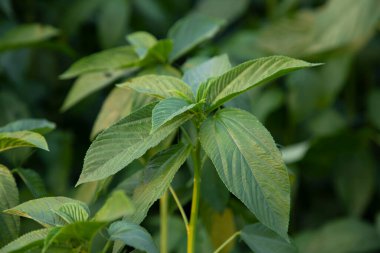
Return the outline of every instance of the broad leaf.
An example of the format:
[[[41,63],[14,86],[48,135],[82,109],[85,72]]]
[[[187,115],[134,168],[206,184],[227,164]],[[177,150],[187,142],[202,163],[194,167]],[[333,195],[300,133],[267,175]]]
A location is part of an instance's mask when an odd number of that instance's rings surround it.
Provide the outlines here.
[[[164,125],[154,133],[150,134],[152,119],[152,110],[155,104],[155,102],[131,114],[118,122],[101,133],[91,145],[85,157],[83,170],[77,185],[86,182],[99,180],[115,174],[137,158],[141,156],[149,149],[157,145],[186,121],[193,116],[187,114],[176,118]]]
[[[157,40],[152,34],[142,31],[138,31],[140,32],[135,32],[126,36],[129,43],[133,46],[140,59],[144,58],[150,48],[154,46],[157,42]]]
[[[142,171],[142,175],[139,179],[139,181],[133,192],[132,200],[135,206],[136,210],[132,215],[125,217],[125,220],[135,223],[141,223],[146,216],[149,209],[154,202],[162,196],[169,186],[180,166],[185,162],[191,151],[191,146],[189,145],[178,144],[157,154],[148,164],[146,169]]]
[[[69,224],[77,222],[83,222],[87,220],[89,216],[89,211],[88,207],[83,204],[80,204],[75,202],[72,202],[64,204],[56,210],[54,212],[59,216],[67,223]]]
[[[15,132],[8,132],[0,133],[0,152],[10,149],[22,147],[34,147],[49,151],[45,138],[41,135],[35,132],[27,131],[19,131]]]
[[[200,84],[208,79],[212,77],[218,76],[229,70],[231,66],[227,55],[221,55],[212,58],[195,67],[191,68],[184,73],[183,80],[191,86],[192,90],[195,94]]]
[[[101,208],[95,215],[93,219],[96,221],[102,221],[109,222],[120,218],[127,215],[132,215],[130,214],[134,213],[135,209],[131,200],[127,197],[123,191],[117,190],[119,191],[114,191]]]
[[[44,119],[22,119],[10,123],[0,128],[0,133],[3,132],[7,132],[26,131],[30,131],[35,132],[41,134],[45,134],[51,131],[56,127],[55,123],[48,121]]]
[[[32,193],[34,197],[38,198],[43,197],[47,195],[47,192],[43,181],[39,174],[36,171],[29,169],[18,168],[14,170],[19,176],[28,188],[31,193]]]
[[[270,57],[266,57],[253,60],[243,63],[233,68],[224,74],[209,80],[208,82],[202,83],[198,90],[197,99],[199,101],[205,98],[209,106],[208,110],[213,110],[234,97],[253,87],[267,82],[293,71],[300,69],[319,65],[283,56],[272,56]]]
[[[72,78],[85,73],[92,72],[108,71],[113,70],[124,68],[131,67],[138,62],[138,57],[131,46],[123,46],[102,51],[85,57],[81,59],[76,62],[67,70],[59,78],[65,79]]]
[[[286,168],[282,160],[281,155],[274,142],[270,134],[265,128],[254,116],[247,112],[236,109],[224,109],[209,118],[202,124],[200,132],[200,140],[203,148],[214,164],[220,177],[230,191],[242,201],[256,216],[261,222],[278,233],[278,234],[287,239],[287,232],[289,220],[290,204],[290,187],[288,175]]]
[[[66,222],[59,217],[56,213],[62,206],[68,203],[76,203],[83,206],[84,208],[88,208],[85,204],[77,200],[72,199],[65,197],[46,197],[44,198],[36,199],[25,202],[17,206],[10,209],[5,210],[4,212],[9,214],[16,215],[32,219],[36,221],[42,225],[47,227],[51,226],[55,226],[64,225]]]
[[[48,234],[50,230],[50,229],[45,228],[45,229],[36,230],[23,235],[0,249],[0,252],[2,253],[23,252],[27,252],[27,250],[43,244],[44,239]]]
[[[120,240],[125,244],[132,247],[145,252],[150,253],[157,253],[159,252],[156,246],[153,241],[153,239],[149,233],[142,227],[136,224],[131,223],[124,221],[119,221],[111,224],[108,230],[111,240]]]
[[[58,34],[58,30],[52,26],[37,24],[23,24],[25,25],[20,25],[13,28],[1,36],[0,43],[0,51],[18,48],[23,47],[30,46],[39,42],[41,42],[55,36]]]
[[[3,214],[2,211],[13,207],[17,205],[19,201],[19,195],[16,183],[10,171],[4,166],[0,164],[0,225],[1,229],[0,238],[0,246],[4,245],[18,237],[20,226],[20,221],[19,217]]]
[[[191,104],[188,102],[182,99],[172,97],[174,98],[168,98],[160,101],[154,108],[152,112],[152,128],[151,132],[155,131],[160,127],[177,116],[189,111],[190,110],[196,106],[196,104]]]
[[[259,223],[255,223],[257,224],[249,225],[245,226],[241,232],[241,237],[243,241],[247,244],[250,249],[256,253],[269,253],[267,252],[276,253],[297,253],[298,251],[296,247],[282,238],[277,234],[271,230]]]
[[[118,85],[119,87],[124,88],[130,88],[142,93],[146,94],[163,99],[162,98],[176,97],[180,98],[184,98],[191,101],[193,100],[193,94],[189,86],[181,80],[175,77],[170,76],[158,75],[146,75],[134,78]]]
[[[131,72],[130,70],[110,70],[112,71],[101,72],[87,73],[82,75],[77,79],[72,87],[69,92],[60,110],[65,111],[73,106],[83,99],[96,91],[101,89],[107,86],[120,77],[127,74]]]
[[[224,23],[223,20],[218,19],[199,14],[192,14],[176,22],[173,27],[169,30],[168,37],[173,40],[174,45],[173,50],[170,55],[170,61],[173,62],[174,61],[204,41],[209,39],[213,37],[221,28]]]

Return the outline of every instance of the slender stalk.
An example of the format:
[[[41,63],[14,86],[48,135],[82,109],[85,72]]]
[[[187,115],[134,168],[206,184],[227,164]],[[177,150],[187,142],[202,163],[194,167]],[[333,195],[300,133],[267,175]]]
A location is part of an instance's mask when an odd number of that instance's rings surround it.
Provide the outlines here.
[[[218,253],[222,251],[224,247],[225,247],[231,242],[238,236],[239,236],[241,232],[239,231],[235,233],[231,236],[222,244],[212,253]]]
[[[106,253],[108,250],[110,246],[112,241],[110,240],[108,240],[103,249],[101,253]]]
[[[168,203],[168,192],[166,191],[160,199],[160,253],[167,253],[168,251]]]
[[[188,227],[189,223],[185,212],[181,204],[177,195],[172,187],[170,185],[169,189],[173,197],[173,198],[175,201],[180,212],[186,227],[186,231],[188,231]]]
[[[199,206],[200,190],[200,179],[201,181],[200,174],[200,165],[201,161],[200,154],[200,144],[198,139],[194,150],[192,155],[193,159],[194,169],[194,182],[193,187],[192,204],[191,208],[190,221],[188,229],[187,248],[187,253],[194,253],[195,251],[196,231],[197,227],[198,215]]]

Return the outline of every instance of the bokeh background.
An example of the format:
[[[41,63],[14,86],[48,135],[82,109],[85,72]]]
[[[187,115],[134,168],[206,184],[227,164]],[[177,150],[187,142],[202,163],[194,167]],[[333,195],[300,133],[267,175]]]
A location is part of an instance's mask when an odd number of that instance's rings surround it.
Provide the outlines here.
[[[90,135],[97,116],[106,97],[113,88],[112,84],[100,90],[93,88],[91,93],[69,108],[62,108],[74,80],[60,80],[59,76],[77,59],[102,50],[126,44],[126,34],[136,31],[147,31],[159,38],[165,38],[168,30],[179,18],[195,12],[226,20],[223,30],[214,38],[192,51],[193,56],[208,56],[227,53],[234,64],[258,57],[279,54],[325,64],[316,68],[299,71],[239,97],[228,104],[250,111],[256,115],[270,131],[283,154],[291,174],[293,203],[290,232],[300,249],[300,253],[322,252],[379,252],[380,230],[380,19],[380,0],[374,0],[128,0],[1,0],[0,5],[0,126],[22,118],[44,118],[56,123],[57,128],[46,136],[51,151],[15,150],[0,155],[1,162],[12,168],[19,167],[30,168],[41,174],[49,195],[80,196],[79,189],[73,188],[81,170],[85,153],[90,144]],[[205,211],[203,222],[206,228],[205,243],[214,247],[243,225],[256,220],[237,200],[217,187],[210,189],[204,186],[204,210],[212,209],[211,215]],[[144,225],[153,231],[158,230],[158,209],[156,205]],[[249,252],[237,240],[223,252]],[[22,183],[18,181],[21,192],[21,202],[33,198]],[[173,215],[170,225],[173,231],[181,230],[179,215]],[[22,227],[24,232],[38,226],[25,220]],[[178,192],[184,203],[188,203],[188,191],[184,190]],[[172,252],[182,252],[176,245],[182,239],[173,239]],[[213,194],[224,196],[221,201],[212,198]],[[219,181],[214,184],[223,188]],[[175,63],[181,65],[184,59]],[[181,174],[177,180],[182,183]]]

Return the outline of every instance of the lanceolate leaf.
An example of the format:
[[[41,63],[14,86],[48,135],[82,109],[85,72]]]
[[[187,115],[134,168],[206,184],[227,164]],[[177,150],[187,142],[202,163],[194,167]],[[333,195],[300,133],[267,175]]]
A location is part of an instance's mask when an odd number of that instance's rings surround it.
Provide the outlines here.
[[[19,200],[19,195],[16,183],[10,171],[4,166],[0,164],[0,225],[1,230],[0,237],[0,246],[4,245],[9,242],[16,238],[17,238],[19,232],[20,222],[19,217],[7,215],[2,213],[2,211],[13,207],[17,205]]]
[[[166,98],[173,97],[184,98],[193,101],[193,94],[189,86],[181,80],[175,77],[170,76],[158,75],[145,75],[139,77],[128,80],[128,81],[118,85],[119,87],[126,88],[130,88],[135,90],[141,93],[144,93],[155,97],[162,98]]]
[[[208,110],[213,110],[232,98],[253,87],[272,80],[295,70],[308,67],[316,66],[319,64],[314,64],[299,60],[283,56],[271,56],[253,60],[240,64],[229,71],[215,78],[211,79],[207,82],[201,84],[198,91],[197,97],[198,101],[204,98],[209,105]]]
[[[84,208],[88,208],[85,204],[77,200],[72,199],[65,197],[46,197],[44,198],[36,199],[25,202],[17,206],[10,209],[3,211],[9,214],[16,215],[32,219],[36,221],[44,226],[53,226],[64,225],[66,222],[59,216],[56,213],[62,206],[68,203],[76,203],[83,206]]]
[[[83,170],[77,185],[86,182],[100,180],[116,173],[125,167],[134,160],[144,154],[148,149],[153,147],[158,144],[185,122],[193,116],[186,114],[177,117],[163,126],[155,132],[150,134],[152,119],[152,110],[155,105],[155,102],[133,113],[107,129],[98,136],[89,148],[85,158]]]
[[[218,19],[199,14],[192,14],[180,20],[169,30],[168,37],[173,40],[174,45],[173,50],[170,55],[170,59],[172,62],[186,53],[201,43],[208,39],[212,38],[221,28],[224,22],[223,20]]]
[[[38,198],[43,197],[47,195],[47,192],[43,181],[39,174],[35,171],[30,169],[26,169],[18,168],[14,170],[19,176],[28,188],[33,195],[34,197]]]
[[[152,112],[152,128],[151,132],[153,132],[167,122],[171,120],[177,116],[182,114],[192,109],[197,104],[191,104],[188,102],[182,99],[178,98],[168,98],[159,102],[154,108]]]
[[[102,221],[109,222],[117,219],[122,217],[126,215],[131,215],[135,210],[133,204],[129,198],[127,197],[123,191],[117,190],[119,191],[114,191],[111,195],[106,201],[102,207],[96,214],[94,217],[95,222],[96,221]]]
[[[270,134],[265,128],[254,116],[247,112],[232,108],[221,110],[206,120],[201,127],[200,134],[200,139],[202,146],[214,164],[220,177],[230,191],[242,201],[256,216],[260,221],[286,239],[289,219],[290,205],[290,187],[287,170],[282,160],[281,155],[274,142]]]
[[[62,79],[66,79],[75,77],[84,73],[91,72],[107,71],[130,67],[136,64],[139,60],[137,55],[131,46],[123,46],[99,52],[92,55],[87,56],[81,59],[76,62],[66,71],[60,76]]]
[[[241,237],[251,250],[256,253],[269,253],[267,252],[276,253],[299,253],[295,246],[288,242],[282,238],[277,234],[271,230],[259,223],[255,223],[257,224],[249,225],[245,226],[241,232]]]
[[[87,220],[89,216],[89,211],[88,207],[83,204],[80,204],[75,202],[71,202],[69,203],[63,204],[58,210],[54,211],[57,215],[61,217],[65,222],[69,224],[77,222],[82,222]]]
[[[231,66],[227,55],[221,55],[212,58],[199,65],[192,68],[188,70],[184,73],[183,80],[191,86],[192,90],[195,94],[200,84],[208,79],[212,77],[218,76],[229,70]]]
[[[149,233],[145,229],[138,225],[124,221],[117,221],[119,222],[112,223],[108,231],[110,235],[110,240],[120,240],[125,244],[132,247],[145,252],[150,253],[157,253],[159,252],[156,246],[153,241],[153,239]]]
[[[47,151],[49,151],[45,138],[41,135],[37,133],[29,131],[19,131],[15,132],[10,132],[0,133],[0,152],[10,149],[22,147],[34,147],[43,149]]]
[[[178,144],[157,154],[149,163],[144,171],[142,171],[143,174],[137,187],[134,189],[132,199],[136,209],[133,214],[125,217],[125,220],[135,223],[141,223],[146,216],[149,209],[154,202],[162,196],[169,186],[180,166],[185,162],[191,151],[191,146],[189,145]]]
[[[0,133],[3,132],[7,132],[26,131],[30,131],[35,132],[41,134],[46,134],[56,128],[55,123],[48,121],[44,119],[22,119],[10,123],[0,128]]]
[[[26,234],[13,241],[2,248],[0,250],[1,253],[23,252],[27,252],[27,248],[28,249],[41,245],[42,246],[44,239],[48,234],[50,230],[50,229],[45,228],[45,229],[36,230]]]

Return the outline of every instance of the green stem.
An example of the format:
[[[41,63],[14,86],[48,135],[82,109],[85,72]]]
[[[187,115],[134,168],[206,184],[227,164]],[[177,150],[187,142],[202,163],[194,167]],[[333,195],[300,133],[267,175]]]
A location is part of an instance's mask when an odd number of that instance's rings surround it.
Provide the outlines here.
[[[108,240],[103,249],[101,252],[102,253],[106,253],[108,250],[112,242],[111,240]]]
[[[192,155],[193,159],[194,169],[194,180],[193,189],[192,202],[190,218],[190,222],[188,228],[187,253],[194,253],[195,251],[196,231],[197,227],[198,215],[199,206],[200,190],[200,179],[201,181],[200,174],[200,165],[201,161],[200,154],[200,144],[198,139],[196,144],[195,149]]]
[[[168,244],[167,246],[168,238],[168,192],[166,191],[160,199],[160,253],[167,253],[168,251]]]
[[[173,197],[173,198],[175,201],[180,212],[186,227],[186,231],[188,231],[188,227],[189,223],[185,212],[181,204],[177,195],[172,187],[170,185],[169,189]]]
[[[214,251],[214,253],[218,253],[221,252],[224,247],[225,247],[231,242],[238,236],[239,236],[241,232],[239,231],[235,233],[231,236],[222,244]]]

